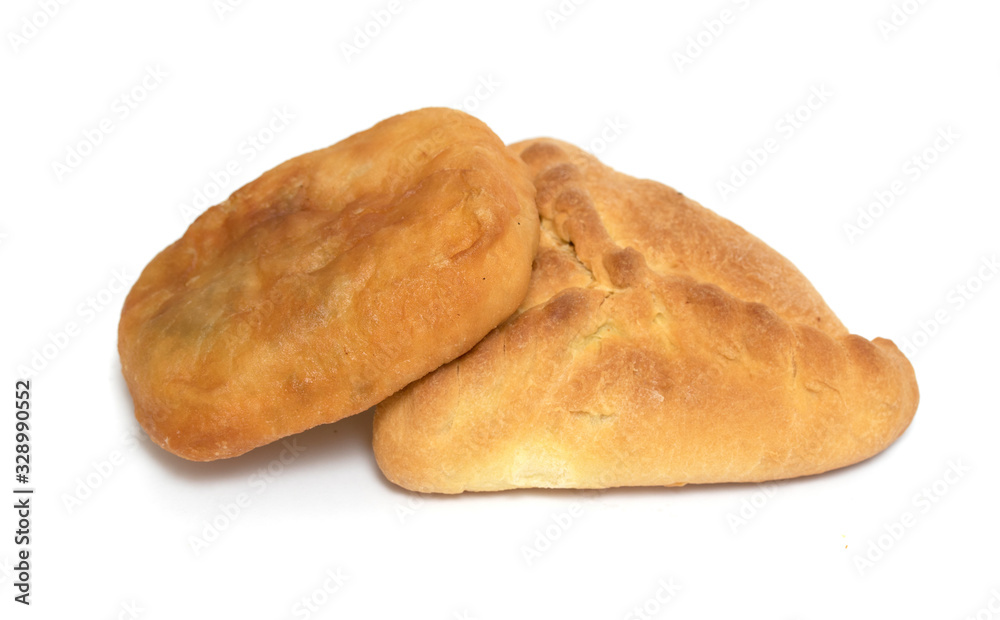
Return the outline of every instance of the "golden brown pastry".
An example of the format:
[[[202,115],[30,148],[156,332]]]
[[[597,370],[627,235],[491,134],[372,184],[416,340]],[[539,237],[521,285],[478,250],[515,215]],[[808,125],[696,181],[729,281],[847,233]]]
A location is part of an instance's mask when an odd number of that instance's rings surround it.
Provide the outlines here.
[[[815,474],[857,462],[882,451],[906,429],[917,407],[918,392],[912,367],[891,341],[850,335],[808,282],[791,263],[747,232],[666,186],[617,173],[570,144],[544,139],[513,145],[534,174],[542,233],[529,291],[518,312],[467,353],[380,403],[373,428],[377,462],[389,480],[414,491],[450,493],[529,487],[599,488],[621,486],[760,481]]]
[[[235,456],[285,436],[365,410],[407,384],[465,352],[516,309],[526,293],[538,238],[538,219],[533,200],[534,189],[523,165],[480,120],[449,109],[425,109],[390,118],[333,146],[297,157],[267,172],[200,216],[180,239],[158,255],[145,269],[125,301],[119,328],[119,348],[123,373],[134,401],[136,417],[152,438],[167,450],[194,461]]]

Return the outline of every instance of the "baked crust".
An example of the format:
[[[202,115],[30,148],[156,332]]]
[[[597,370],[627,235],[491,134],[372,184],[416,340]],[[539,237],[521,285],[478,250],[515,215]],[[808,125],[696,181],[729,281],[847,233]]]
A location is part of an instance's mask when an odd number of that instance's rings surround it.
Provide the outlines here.
[[[573,145],[542,138],[512,145],[534,174],[542,233],[529,291],[519,310],[469,352],[380,403],[374,421],[374,447],[378,464],[389,480],[413,491],[451,493],[530,487],[594,488],[772,480],[819,473],[861,461],[885,449],[906,429],[917,407],[918,391],[912,367],[891,341],[850,336],[813,287],[792,264],[752,235],[666,186],[617,173]]]
[[[150,261],[126,299],[119,327],[119,353],[138,421],[161,447],[190,460],[209,460],[234,456],[282,437],[363,411],[407,384],[465,352],[515,310],[525,295],[539,236],[533,188],[523,162],[511,154],[487,126],[465,113],[446,109],[425,109],[390,118],[333,146],[297,157],[272,169],[199,217],[181,238]]]

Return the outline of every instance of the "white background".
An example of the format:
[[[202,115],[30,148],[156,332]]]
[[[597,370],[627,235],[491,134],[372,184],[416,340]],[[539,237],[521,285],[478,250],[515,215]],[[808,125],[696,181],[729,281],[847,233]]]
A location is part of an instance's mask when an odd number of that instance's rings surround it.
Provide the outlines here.
[[[4,368],[7,387],[71,320],[80,328],[40,371],[33,370],[33,603],[29,610],[12,602],[13,510],[0,512],[0,616],[54,618],[186,618],[626,618],[643,606],[657,618],[1000,618],[997,417],[1000,281],[975,281],[981,261],[1000,254],[997,183],[1000,94],[999,6],[986,0],[907,2],[896,30],[879,27],[895,10],[892,1],[592,2],[554,23],[558,2],[401,1],[401,10],[355,55],[343,49],[387,2],[247,2],[220,16],[212,2],[70,2],[45,21],[35,0],[7,0],[3,10],[0,256]],[[188,463],[150,444],[135,424],[116,353],[117,318],[125,294],[108,288],[115,272],[131,277],[187,227],[182,207],[233,159],[240,172],[217,188],[212,204],[269,168],[297,154],[333,143],[388,116],[431,104],[472,109],[507,142],[547,135],[594,148],[607,163],[625,172],[670,184],[761,237],[800,266],[852,332],[903,341],[924,329],[914,360],[923,399],[911,429],[884,454],[846,470],[766,487],[727,485],[697,488],[615,490],[602,493],[531,491],[439,498],[413,496],[384,481],[370,452],[371,412],[300,435],[301,454],[283,466],[280,443],[222,463]],[[13,488],[13,404],[8,400],[0,430],[0,494]],[[718,185],[769,138],[779,147],[733,194]],[[267,126],[276,107],[295,118],[250,160],[241,143]],[[53,168],[107,117],[113,129],[68,173]],[[888,209],[875,207],[853,238],[843,228],[898,179],[904,189]],[[791,135],[780,119],[808,102],[813,87],[833,94],[814,109]],[[167,75],[136,92],[142,101],[125,116],[120,98],[158,68]],[[190,543],[213,519],[226,527],[198,554]],[[242,494],[248,499],[233,520],[221,509]],[[347,579],[334,593],[322,590],[331,570]],[[661,581],[679,588],[667,602],[656,601]],[[554,537],[530,565],[523,552]],[[934,159],[916,179],[912,157]],[[302,596],[324,602],[314,612],[298,606]],[[948,144],[933,141],[947,129],[959,135]],[[943,481],[951,461],[964,471]],[[47,22],[33,33],[23,19]]]

